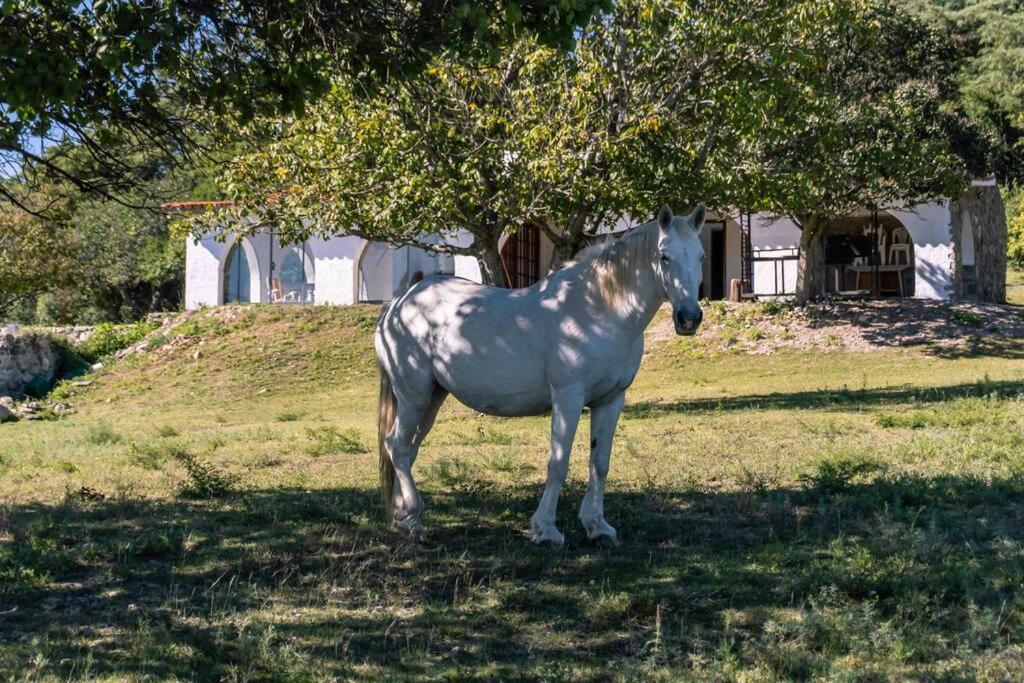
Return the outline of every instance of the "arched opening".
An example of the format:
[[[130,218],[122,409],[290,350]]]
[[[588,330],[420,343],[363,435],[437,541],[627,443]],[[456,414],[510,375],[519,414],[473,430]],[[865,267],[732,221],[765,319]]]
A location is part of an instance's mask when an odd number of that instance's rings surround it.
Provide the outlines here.
[[[280,246],[281,251],[274,258],[275,268],[271,278],[271,286],[272,302],[277,303],[313,303],[315,291],[315,265],[304,244]]]
[[[501,256],[505,268],[507,284],[511,288],[518,288],[529,287],[541,279],[540,256],[541,232],[536,226],[527,225],[508,237],[501,249]]]
[[[376,303],[387,301],[393,297],[394,289],[394,248],[386,243],[376,242],[367,242],[357,260],[357,301],[361,302]]]
[[[223,291],[223,303],[251,303],[260,297],[258,289],[254,296],[253,287],[259,288],[259,278],[255,256],[252,252],[252,247],[243,240],[237,240],[228,251],[224,262],[222,275]]]
[[[915,289],[915,261],[913,240],[909,231],[894,214],[884,211],[878,211],[875,219],[869,213],[846,218],[830,223],[825,245],[826,285],[829,292],[844,295],[877,294],[883,296],[913,296]]]

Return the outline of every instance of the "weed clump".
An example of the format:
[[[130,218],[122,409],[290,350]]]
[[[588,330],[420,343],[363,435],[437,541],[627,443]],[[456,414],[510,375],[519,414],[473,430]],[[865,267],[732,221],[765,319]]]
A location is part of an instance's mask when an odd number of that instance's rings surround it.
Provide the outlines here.
[[[124,325],[105,323],[98,325],[92,335],[77,348],[78,354],[91,363],[112,356],[118,352],[136,343],[159,326],[153,322],[143,320],[132,324]]]
[[[175,453],[177,460],[186,468],[187,478],[178,484],[178,495],[183,498],[200,499],[211,499],[224,497],[235,492],[238,481],[238,477],[225,471],[187,451],[179,451]]]
[[[108,445],[120,443],[122,438],[108,423],[99,423],[90,427],[86,437],[86,441],[91,444],[98,445]]]
[[[316,457],[335,454],[356,454],[370,452],[364,444],[358,431],[354,429],[339,430],[332,426],[314,428],[306,428],[306,436],[310,441],[304,449],[307,454]]]

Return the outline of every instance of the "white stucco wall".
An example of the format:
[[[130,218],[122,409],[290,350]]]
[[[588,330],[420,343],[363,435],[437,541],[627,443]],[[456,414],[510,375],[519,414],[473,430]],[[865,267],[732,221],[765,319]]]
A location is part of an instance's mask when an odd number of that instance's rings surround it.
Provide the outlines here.
[[[209,237],[199,241],[188,239],[186,246],[185,285],[184,303],[186,310],[194,310],[203,306],[220,304],[220,259],[227,248],[225,244],[218,243]]]
[[[345,305],[354,303],[354,265],[358,250],[362,240],[356,237],[346,236],[325,240],[317,238],[310,239],[307,244],[313,255],[315,266],[315,303]]]
[[[919,205],[907,210],[890,210],[889,213],[898,219],[909,232],[914,243],[915,273],[915,298],[924,298],[945,300],[949,299],[952,287],[952,276],[951,272],[953,257],[951,237],[950,214],[947,201]]]
[[[751,216],[751,247],[755,256],[768,257],[787,256],[798,252],[801,231],[791,220],[783,218],[774,220],[764,215],[756,214]],[[752,275],[753,293],[763,295],[774,294],[777,288],[790,294],[795,291],[797,279],[797,260],[787,260],[777,262],[754,262]]]

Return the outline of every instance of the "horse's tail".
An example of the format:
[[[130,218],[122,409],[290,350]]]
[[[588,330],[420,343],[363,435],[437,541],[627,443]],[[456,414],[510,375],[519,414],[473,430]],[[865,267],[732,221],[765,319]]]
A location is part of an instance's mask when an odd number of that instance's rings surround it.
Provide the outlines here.
[[[382,366],[378,362],[378,368],[380,376],[380,392],[378,404],[378,436],[380,481],[386,519],[389,524],[393,523],[395,514],[394,505],[395,470],[386,446],[386,438],[395,421],[397,406],[397,398],[393,390],[389,376]]]

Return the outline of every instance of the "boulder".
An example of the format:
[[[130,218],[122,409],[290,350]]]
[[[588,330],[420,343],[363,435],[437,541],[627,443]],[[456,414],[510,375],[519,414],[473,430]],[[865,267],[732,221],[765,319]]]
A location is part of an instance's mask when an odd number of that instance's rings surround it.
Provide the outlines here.
[[[14,413],[4,405],[0,405],[0,423],[6,422],[6,421],[14,419]]]

